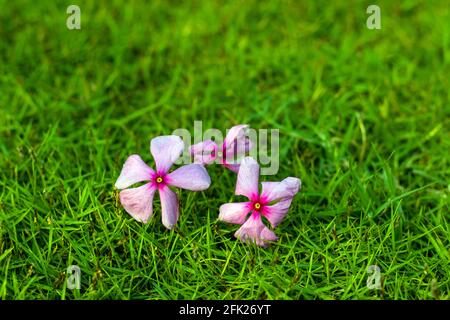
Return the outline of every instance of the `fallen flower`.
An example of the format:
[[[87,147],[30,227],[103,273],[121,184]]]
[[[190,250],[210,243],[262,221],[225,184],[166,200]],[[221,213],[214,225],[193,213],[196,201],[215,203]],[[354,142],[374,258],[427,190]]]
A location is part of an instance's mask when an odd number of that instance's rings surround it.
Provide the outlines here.
[[[274,229],[280,223],[287,213],[291,204],[293,198],[300,188],[301,184],[300,179],[293,177],[289,177],[280,182],[262,182],[262,190],[259,194],[259,165],[252,157],[246,157],[241,162],[238,174],[235,195],[245,195],[250,201],[249,202],[231,203],[223,204],[220,208],[219,220],[235,224],[243,224],[235,233],[235,237],[245,242],[250,241],[254,241],[258,246],[266,247],[270,241],[275,241],[278,239],[274,232],[265,226],[262,220],[262,215],[266,218]],[[250,216],[246,219],[249,212]]]
[[[199,164],[208,165],[216,161],[231,170],[237,173],[239,169],[239,164],[237,163],[240,157],[244,156],[252,147],[249,137],[245,135],[248,125],[238,125],[231,128],[228,132],[223,143],[220,147],[212,140],[206,140],[191,146],[189,149],[191,155],[194,159],[194,162]]]
[[[139,155],[133,155],[129,156],[124,165],[120,175],[115,184],[116,189],[124,189],[120,193],[120,201],[125,210],[134,218],[139,221],[146,223],[151,218],[153,211],[153,198],[157,189],[160,196],[162,212],[162,222],[166,228],[171,229],[177,222],[179,215],[179,205],[177,195],[168,186],[172,186],[194,191],[201,191],[206,189],[210,186],[211,180],[205,168],[199,164],[191,164],[180,167],[169,174],[169,170],[173,164],[180,156],[184,148],[184,142],[180,137],[172,135],[170,136],[162,136],[152,139],[150,145],[150,151],[154,158],[156,166],[156,172],[146,164]],[[144,181],[148,182],[140,187],[126,189],[132,185]]]

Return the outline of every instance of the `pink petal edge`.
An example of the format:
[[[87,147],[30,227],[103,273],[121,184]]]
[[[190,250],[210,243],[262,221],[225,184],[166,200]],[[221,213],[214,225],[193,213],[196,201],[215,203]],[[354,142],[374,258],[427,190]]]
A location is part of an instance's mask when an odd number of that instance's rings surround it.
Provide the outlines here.
[[[159,173],[167,173],[170,168],[173,164],[181,155],[184,149],[184,142],[179,136],[171,135],[169,136],[160,136],[155,138],[151,140],[150,147],[150,151],[154,158],[158,174]]]
[[[263,214],[267,219],[270,223],[273,228],[277,227],[279,224],[284,218],[289,210],[292,200],[292,198],[287,198],[285,199],[280,201],[273,205],[267,206],[264,207],[264,211]]]
[[[172,229],[177,222],[179,217],[179,207],[177,195],[168,187],[166,186],[158,190],[159,191],[161,203],[162,215],[162,222],[164,226],[168,229]]]
[[[278,240],[278,238],[275,233],[266,227],[263,223],[259,214],[252,214],[249,218],[235,233],[235,237],[239,239],[244,242],[253,242],[262,247],[266,247],[270,244],[268,243]]]
[[[124,164],[120,174],[115,184],[116,189],[124,189],[136,183],[144,181],[150,181],[151,177],[154,172],[142,159],[139,155],[132,155],[127,158]]]
[[[249,151],[252,147],[252,143],[246,133],[248,129],[248,125],[238,125],[233,127],[229,130],[222,148],[225,153],[226,162],[229,164],[239,164],[241,160]]]
[[[219,213],[219,220],[230,223],[237,224],[242,224],[244,223],[248,213],[251,211],[251,202],[241,202],[239,203],[227,203],[220,206]]]
[[[261,197],[265,199],[266,202],[270,202],[288,198],[293,198],[297,194],[300,189],[301,185],[301,180],[297,178],[293,177],[289,177],[279,182],[262,182],[262,188]]]
[[[228,130],[227,129],[227,134],[225,138],[224,143],[226,147],[231,146],[235,140],[243,137],[245,133],[245,131],[249,126],[246,124],[240,124],[242,125],[238,125],[234,126]]]
[[[172,172],[168,176],[168,183],[169,185],[193,191],[202,191],[206,189],[210,186],[211,182],[210,176],[206,170],[202,165],[198,164],[190,164],[178,168]]]
[[[238,174],[235,193],[237,195],[243,195],[247,197],[252,200],[259,195],[258,185],[259,177],[259,166],[257,162],[251,157],[246,157],[241,162]]]
[[[147,223],[152,215],[153,211],[153,199],[156,189],[152,187],[150,183],[148,183],[139,187],[122,190],[119,195],[120,201],[126,212],[128,212],[132,217],[138,221],[142,222]]]

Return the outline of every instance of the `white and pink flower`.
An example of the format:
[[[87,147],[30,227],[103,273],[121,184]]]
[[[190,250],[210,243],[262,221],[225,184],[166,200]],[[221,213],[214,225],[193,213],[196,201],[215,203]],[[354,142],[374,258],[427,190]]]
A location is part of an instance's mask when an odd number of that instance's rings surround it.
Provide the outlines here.
[[[266,218],[274,229],[281,222],[287,213],[291,204],[293,198],[297,193],[301,187],[301,183],[300,179],[293,177],[289,177],[280,182],[261,182],[262,187],[261,194],[259,191],[259,165],[252,157],[246,157],[241,161],[240,168],[238,172],[235,194],[245,196],[250,200],[246,202],[223,204],[220,208],[219,220],[235,224],[239,224],[243,225],[235,232],[235,237],[245,242],[255,242],[258,246],[266,247],[269,243],[278,239],[274,232],[263,224],[262,217]]]
[[[115,184],[116,188],[121,189],[120,196],[121,203],[126,211],[135,219],[142,222],[147,223],[153,213],[153,198],[156,191],[158,191],[160,196],[162,212],[162,222],[166,228],[171,229],[175,225],[178,220],[179,214],[179,205],[177,195],[168,186],[176,187],[193,191],[201,191],[206,189],[210,186],[211,180],[205,168],[199,164],[191,164],[180,167],[169,173],[169,170],[173,164],[182,154],[184,147],[184,142],[180,137],[173,135],[169,136],[162,136],[152,139],[150,145],[150,151],[154,158],[156,167],[156,172],[143,161],[139,155],[131,155],[126,161],[120,175]],[[140,187],[125,189],[139,182],[147,182]]]
[[[245,135],[248,128],[248,125],[241,124],[233,127],[229,130],[222,144],[218,147],[217,143],[211,140],[206,140],[191,146],[189,150],[194,159],[194,162],[205,165],[209,165],[216,161],[225,167],[237,173],[239,169],[239,161],[252,147],[251,142],[248,136]]]

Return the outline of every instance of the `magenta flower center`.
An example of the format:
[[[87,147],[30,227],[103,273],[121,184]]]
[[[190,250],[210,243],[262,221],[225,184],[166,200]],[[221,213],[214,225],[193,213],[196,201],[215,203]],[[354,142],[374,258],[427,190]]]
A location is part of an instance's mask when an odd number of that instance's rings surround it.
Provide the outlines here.
[[[156,173],[152,178],[153,185],[159,189],[163,187],[168,183],[166,175],[163,173]]]
[[[250,203],[251,211],[252,209],[254,215],[258,215],[260,214],[265,215],[268,208],[266,208],[266,206],[268,202],[265,196],[261,196],[257,194],[255,194],[250,197]]]
[[[260,199],[258,199],[251,202],[252,204],[252,210],[255,212],[260,213],[264,213],[265,202]]]

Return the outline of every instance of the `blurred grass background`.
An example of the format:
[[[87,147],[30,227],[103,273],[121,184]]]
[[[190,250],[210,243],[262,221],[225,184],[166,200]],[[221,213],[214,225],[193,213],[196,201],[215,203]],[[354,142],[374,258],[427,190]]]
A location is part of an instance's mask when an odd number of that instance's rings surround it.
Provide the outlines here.
[[[450,93],[450,9],[447,1],[227,1],[8,1],[0,0],[0,299],[448,299],[450,295],[449,157]],[[159,204],[155,204],[155,214],[148,226],[135,222],[121,209],[113,185],[128,154],[139,153],[150,165],[149,142],[152,136],[170,134],[175,128],[193,129],[194,120],[202,120],[204,128],[226,129],[244,122],[255,128],[280,129],[281,163],[279,174],[264,179],[278,181],[289,175],[302,178],[303,186],[284,222],[275,230],[281,240],[266,250],[236,242],[232,236],[237,227],[216,221],[220,204],[238,199],[233,196],[236,175],[216,166],[208,167],[213,183],[210,189],[201,193],[180,192],[181,212],[177,230],[168,231],[161,225]],[[82,268],[82,287],[79,292],[66,289],[65,270],[72,263]],[[374,264],[382,269],[382,290],[370,290],[366,287],[367,267]],[[376,4],[381,8],[382,30],[366,29],[367,5]],[[81,30],[66,29],[66,7],[76,3],[81,9]]]

